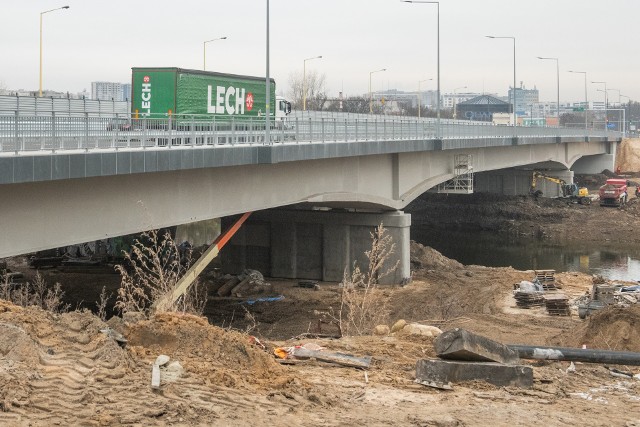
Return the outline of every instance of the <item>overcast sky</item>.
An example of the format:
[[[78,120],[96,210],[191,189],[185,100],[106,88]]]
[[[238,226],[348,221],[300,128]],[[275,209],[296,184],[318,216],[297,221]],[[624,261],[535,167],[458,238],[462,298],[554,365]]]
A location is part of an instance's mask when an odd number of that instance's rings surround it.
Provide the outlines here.
[[[207,44],[207,69],[221,72],[265,76],[266,34],[266,0],[175,0],[30,0],[26,1],[3,1],[0,31],[0,85],[10,89],[37,90],[39,66],[39,12],[69,4],[70,9],[44,14],[44,89],[77,92],[90,88],[92,81],[130,82],[131,67],[164,66],[203,69],[203,41],[223,36],[229,39]],[[584,100],[584,76],[566,70],[587,71],[589,100],[603,100],[602,86],[590,81],[606,81],[608,89],[616,89],[635,100],[640,100],[640,60],[638,28],[640,0],[535,0],[440,0],[441,92],[450,93],[454,90],[505,94],[513,81],[513,45],[511,40],[484,38],[488,35],[516,37],[517,85],[522,81],[527,88],[538,87],[541,101],[556,101],[556,61],[537,60],[537,56],[560,58],[560,102]],[[411,4],[393,0],[270,0],[271,75],[276,81],[278,94],[287,94],[290,72],[302,73],[304,59],[320,55],[324,58],[307,61],[307,69],[325,74],[329,96],[336,96],[341,89],[347,96],[368,93],[370,71],[387,68],[386,72],[373,74],[373,89],[417,90],[419,80],[434,79],[421,85],[424,90],[435,89],[437,73],[437,6],[433,4]],[[618,102],[618,91],[609,91],[610,101]]]

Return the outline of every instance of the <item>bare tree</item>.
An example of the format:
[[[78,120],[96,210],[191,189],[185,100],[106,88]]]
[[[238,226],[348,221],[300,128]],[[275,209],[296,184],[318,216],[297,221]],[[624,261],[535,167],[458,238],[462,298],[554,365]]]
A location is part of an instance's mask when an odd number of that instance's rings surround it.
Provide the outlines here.
[[[306,76],[301,72],[292,72],[289,76],[288,82],[290,87],[289,98],[293,104],[293,108],[302,110],[304,101],[303,76],[305,77],[306,97],[306,106],[307,110],[321,110],[325,109],[327,103],[328,97],[326,93],[326,76],[313,70],[306,71]]]

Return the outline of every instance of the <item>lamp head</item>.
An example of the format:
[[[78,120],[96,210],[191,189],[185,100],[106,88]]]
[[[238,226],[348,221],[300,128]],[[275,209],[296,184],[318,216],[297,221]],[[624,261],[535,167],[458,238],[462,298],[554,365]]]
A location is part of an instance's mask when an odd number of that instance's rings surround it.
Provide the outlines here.
[[[71,7],[69,6],[63,6],[62,9],[68,9]]]
[[[222,40],[224,40],[228,38],[225,36],[223,37],[219,38]]]

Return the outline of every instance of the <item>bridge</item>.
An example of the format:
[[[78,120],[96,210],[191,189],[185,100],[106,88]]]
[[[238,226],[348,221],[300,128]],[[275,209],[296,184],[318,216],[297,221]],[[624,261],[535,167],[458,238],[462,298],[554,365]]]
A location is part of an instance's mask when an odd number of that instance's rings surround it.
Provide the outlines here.
[[[408,250],[410,217],[400,211],[423,192],[438,188],[449,192],[494,191],[516,194],[528,191],[532,169],[553,170],[566,181],[571,181],[575,172],[600,172],[606,168],[612,169],[616,145],[621,139],[621,133],[587,129],[495,126],[476,122],[364,115],[297,112],[289,121],[271,130],[271,141],[265,141],[263,121],[239,120],[201,120],[197,118],[173,118],[134,120],[112,117],[0,114],[0,194],[2,222],[0,226],[0,258],[40,250],[253,211],[258,213],[233,243],[239,269],[253,262],[266,263],[271,276],[341,280],[343,268],[362,255],[368,244],[368,231],[382,221],[397,243],[401,266],[392,281],[409,276]],[[265,211],[286,206],[288,210]]]

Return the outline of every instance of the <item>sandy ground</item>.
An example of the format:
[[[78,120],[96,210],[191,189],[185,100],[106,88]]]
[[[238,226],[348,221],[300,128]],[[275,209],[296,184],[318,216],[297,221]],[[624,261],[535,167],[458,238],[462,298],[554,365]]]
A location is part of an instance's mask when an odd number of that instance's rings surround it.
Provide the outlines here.
[[[103,285],[112,294],[120,281],[115,274],[73,274],[50,270],[43,272],[48,283],[60,282],[73,311],[56,315],[34,307],[22,308],[0,300],[0,425],[17,426],[81,425],[88,426],[210,425],[259,426],[265,425],[370,426],[516,426],[545,425],[640,426],[640,380],[614,377],[604,365],[576,363],[572,373],[567,362],[522,361],[534,369],[533,389],[498,387],[479,382],[456,384],[450,392],[415,384],[416,360],[435,357],[432,337],[398,334],[332,338],[339,330],[326,314],[339,305],[341,290],[336,283],[320,283],[318,290],[298,287],[296,281],[269,280],[282,300],[246,305],[241,299],[210,298],[203,317],[167,313],[146,319],[112,317],[106,323],[92,313]],[[550,316],[542,309],[516,309],[512,293],[514,283],[534,278],[532,271],[462,265],[428,248],[412,244],[413,281],[407,285],[384,288],[388,327],[400,319],[445,328],[461,327],[507,344],[574,346],[640,352],[640,307],[602,310],[582,321],[574,310],[571,317]],[[616,209],[568,204],[556,200],[470,195],[465,204],[446,202],[428,194],[414,203],[411,210],[416,225],[440,221],[442,226],[474,227],[558,241],[612,239],[632,243],[639,242],[640,212],[640,203],[633,201],[625,207]],[[273,349],[310,343],[357,356],[372,356],[371,368],[365,371],[312,360],[284,366],[273,356]],[[591,289],[593,278],[582,273],[556,273],[561,292],[575,300]],[[152,365],[161,353],[170,357],[169,365],[162,368],[162,384],[157,390],[151,387]],[[102,331],[108,328],[121,332],[129,342],[123,347]],[[34,275],[20,258],[9,261],[12,268]],[[619,370],[640,373],[638,366],[617,366]]]

